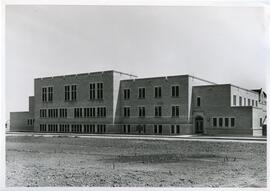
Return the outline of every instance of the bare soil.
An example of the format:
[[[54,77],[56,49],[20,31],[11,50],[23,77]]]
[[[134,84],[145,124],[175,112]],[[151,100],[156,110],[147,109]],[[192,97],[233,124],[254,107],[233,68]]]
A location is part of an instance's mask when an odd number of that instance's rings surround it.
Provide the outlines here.
[[[6,138],[6,186],[10,187],[31,186],[29,187],[44,186],[48,187],[59,186],[93,186],[102,187],[106,186],[113,187],[126,186],[131,187],[233,187],[266,187],[266,143],[244,143],[204,142],[182,141],[146,140],[105,139],[85,138],[55,137],[30,137],[25,136],[19,137],[14,136]]]

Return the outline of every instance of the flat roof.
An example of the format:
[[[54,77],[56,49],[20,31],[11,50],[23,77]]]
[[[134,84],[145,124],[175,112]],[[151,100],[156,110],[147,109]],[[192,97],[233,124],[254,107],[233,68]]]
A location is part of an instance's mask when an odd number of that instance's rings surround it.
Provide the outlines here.
[[[37,78],[33,78],[36,80],[43,79],[60,78],[63,77],[81,76],[86,75],[97,74],[101,74],[105,73],[110,72],[118,73],[122,75],[126,75],[132,77],[138,77],[135,75],[126,73],[114,70],[108,70],[104,71],[100,71],[85,73],[70,74],[64,75],[49,76]]]
[[[211,85],[203,85],[193,86],[196,87],[200,87],[215,86],[230,86],[241,89],[247,91],[251,93],[258,94],[258,93],[252,90],[251,90],[237,86],[233,84],[215,84]]]

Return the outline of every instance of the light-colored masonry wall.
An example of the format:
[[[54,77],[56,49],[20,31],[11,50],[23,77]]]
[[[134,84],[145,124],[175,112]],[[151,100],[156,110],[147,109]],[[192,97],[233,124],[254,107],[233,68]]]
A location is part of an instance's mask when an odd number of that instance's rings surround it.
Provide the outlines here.
[[[181,129],[180,131],[183,135],[189,133],[189,128],[185,128],[188,123],[188,78],[187,74],[182,76],[173,76],[165,77],[149,78],[145,78],[133,80],[127,80],[121,81],[120,96],[120,110],[119,114],[121,117],[118,123],[125,124],[131,124],[131,133],[135,133],[137,124],[142,124],[146,125],[146,134],[154,134],[154,124],[163,124],[163,130],[162,134],[170,134],[170,128],[171,124],[179,124]],[[180,118],[173,118],[171,113],[171,109],[174,104],[180,106]],[[179,97],[175,98],[171,96],[171,87],[174,85],[179,85],[180,92]],[[154,98],[154,88],[157,86],[161,86],[162,90],[162,94],[161,98]],[[155,106],[162,106],[162,117],[154,117]],[[145,99],[138,99],[138,88],[145,88]],[[138,107],[143,106],[145,107],[146,117],[139,117],[139,111]],[[130,99],[126,100],[123,97],[124,89],[130,89]],[[123,113],[124,107],[130,107],[130,117],[125,118]]]
[[[194,118],[197,116],[202,116],[204,119],[204,128],[205,126],[204,133],[207,134],[248,134],[252,135],[252,106],[240,107],[231,107],[230,104],[231,94],[230,90],[231,88],[229,84],[228,85],[224,85],[202,86],[193,88],[193,101],[192,105],[193,109],[193,114]],[[235,127],[224,127],[224,118],[235,118]],[[212,124],[213,124],[213,117],[219,118],[223,118],[223,126],[214,128]],[[199,107],[196,106],[196,97],[201,97],[201,106]],[[193,132],[195,132],[195,127],[193,127]]]
[[[230,103],[232,107],[235,107],[233,103],[233,95],[236,95],[236,107],[239,106],[239,100],[241,96],[242,98],[242,106],[248,106],[248,99],[250,99],[250,106],[252,102],[253,99],[254,101],[254,107],[255,105],[255,101],[259,102],[259,94],[256,92],[248,90],[235,86],[231,85],[230,88],[231,86],[231,99]],[[243,103],[246,102],[246,104]],[[244,101],[245,100],[247,101]]]
[[[52,123],[59,124],[82,124],[86,123],[99,124],[112,124],[113,120],[113,71],[107,71],[105,72],[87,73],[83,74],[62,76],[56,77],[52,77],[39,79],[35,79],[35,120],[36,118],[35,127],[35,131],[39,131],[39,125]],[[94,106],[106,106],[107,118],[74,118],[74,108],[96,107]],[[67,118],[40,118],[40,114],[39,110],[43,108],[67,108]],[[89,95],[89,83],[97,83],[102,81],[103,85],[103,100],[90,100]],[[64,85],[72,85],[77,84],[77,97],[76,101],[65,101],[64,96]],[[48,86],[53,86],[53,102],[42,102],[42,88]]]
[[[121,109],[120,97],[121,93],[120,84],[121,80],[131,79],[135,79],[136,76],[122,73],[120,72],[114,72],[113,77],[113,125],[114,123],[113,128],[109,129],[108,133],[121,133],[121,123],[120,125]]]

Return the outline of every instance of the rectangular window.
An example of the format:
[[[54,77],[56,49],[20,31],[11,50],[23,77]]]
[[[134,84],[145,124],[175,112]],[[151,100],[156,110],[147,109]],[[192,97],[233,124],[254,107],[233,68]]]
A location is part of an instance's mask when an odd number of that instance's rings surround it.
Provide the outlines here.
[[[255,104],[257,108],[258,106],[258,101],[255,101]]]
[[[171,134],[174,134],[175,132],[175,126],[173,125],[171,125]]]
[[[75,118],[79,118],[83,116],[82,113],[82,108],[74,108],[74,116]]]
[[[124,117],[130,117],[130,107],[124,107]]]
[[[246,98],[244,98],[244,106],[246,106]]]
[[[225,127],[228,127],[229,125],[229,118],[225,118]]]
[[[124,89],[124,98],[125,100],[130,99],[130,89]]]
[[[123,125],[123,132],[126,133],[130,133],[130,125]]]
[[[69,101],[70,99],[70,87],[71,86],[67,85],[64,87],[65,91],[65,101]]]
[[[47,116],[47,109],[40,109],[40,118],[46,118]]]
[[[158,125],[154,125],[154,133],[157,134],[158,132]]]
[[[77,96],[77,85],[72,85],[71,88],[71,100],[74,101],[76,100]]]
[[[98,107],[97,110],[97,117],[106,117],[106,107]]]
[[[155,117],[161,117],[162,115],[162,107],[160,106],[155,106]]]
[[[239,106],[242,106],[242,98],[243,97],[239,96]]]
[[[42,89],[42,101],[45,102],[47,101],[47,89],[48,88],[44,87]]]
[[[90,109],[90,117],[95,117],[96,116],[96,112],[94,107],[93,107],[91,108]]]
[[[201,106],[201,98],[199,97],[197,97],[196,102],[196,106],[199,107]]]
[[[172,117],[179,117],[180,115],[180,106],[172,106]]]
[[[139,117],[145,117],[145,107],[139,107]]]
[[[213,118],[213,127],[217,127],[217,118]]]
[[[157,98],[161,98],[162,94],[162,90],[160,86],[158,87],[154,87],[154,97]]]
[[[234,127],[235,125],[235,118],[231,118],[231,127]]]
[[[179,134],[180,134],[180,125],[176,125],[176,133]]]
[[[223,125],[223,118],[219,118],[219,127],[222,127]]]
[[[154,133],[157,134],[162,134],[162,125],[154,125]]]
[[[172,86],[171,89],[172,97],[179,97],[179,87],[177,84],[176,86]]]
[[[103,83],[97,83],[97,99],[103,99]]]
[[[260,124],[261,128],[263,126],[263,122],[261,117],[260,119]]]
[[[145,88],[139,88],[138,91],[139,91],[138,95],[139,93],[138,98],[140,99],[144,99],[145,97]]]
[[[252,106],[254,106],[254,100],[252,100]]]
[[[159,132],[158,130],[159,134],[162,134],[162,125],[157,126],[159,127]]]
[[[236,106],[237,100],[237,99],[236,95],[233,95],[233,105]]]
[[[48,87],[48,101],[51,102],[53,101],[53,87]]]
[[[67,109],[66,108],[63,108],[59,109],[59,114],[61,118],[66,118],[67,116]]]
[[[94,100],[95,98],[95,90],[96,92],[95,88],[95,84],[93,83],[92,83],[90,85],[90,100]]]
[[[250,99],[248,99],[248,106],[250,106]]]

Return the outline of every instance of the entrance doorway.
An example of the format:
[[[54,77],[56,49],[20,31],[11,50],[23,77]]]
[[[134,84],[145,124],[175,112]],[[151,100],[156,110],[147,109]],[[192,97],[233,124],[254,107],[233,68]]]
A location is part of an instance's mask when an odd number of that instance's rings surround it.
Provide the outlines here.
[[[195,119],[195,133],[203,133],[203,118],[201,116],[197,116]]]

